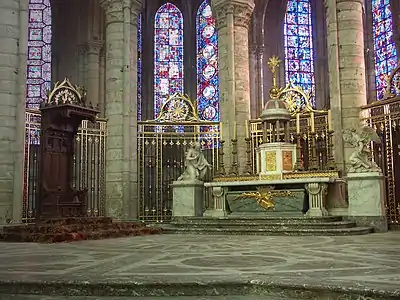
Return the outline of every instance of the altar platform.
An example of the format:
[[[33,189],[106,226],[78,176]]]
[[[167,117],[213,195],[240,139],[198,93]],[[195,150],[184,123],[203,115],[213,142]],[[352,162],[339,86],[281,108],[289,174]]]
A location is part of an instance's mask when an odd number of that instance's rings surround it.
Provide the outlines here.
[[[57,244],[26,244],[0,243],[0,299],[67,299],[58,297],[69,295],[71,299],[99,299],[84,296],[97,296],[101,299],[115,299],[110,297],[132,296],[147,299],[174,299],[178,300],[207,299],[228,300],[282,299],[400,299],[400,253],[398,249],[400,242],[400,231],[360,236],[345,237],[309,236],[305,237],[229,236],[158,235]],[[21,294],[13,297],[8,295],[17,293]],[[25,297],[20,295],[37,295]]]

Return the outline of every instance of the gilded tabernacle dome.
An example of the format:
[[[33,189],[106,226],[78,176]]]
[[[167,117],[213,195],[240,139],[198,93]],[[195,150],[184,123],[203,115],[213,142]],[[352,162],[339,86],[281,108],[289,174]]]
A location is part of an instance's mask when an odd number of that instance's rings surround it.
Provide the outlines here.
[[[281,100],[280,97],[282,89],[277,86],[276,73],[277,68],[278,68],[281,61],[277,56],[274,56],[269,59],[268,65],[272,73],[273,81],[272,87],[270,90],[270,96],[261,114],[260,119],[266,122],[270,123],[278,121],[289,121],[291,117],[290,113],[285,102],[286,101]]]

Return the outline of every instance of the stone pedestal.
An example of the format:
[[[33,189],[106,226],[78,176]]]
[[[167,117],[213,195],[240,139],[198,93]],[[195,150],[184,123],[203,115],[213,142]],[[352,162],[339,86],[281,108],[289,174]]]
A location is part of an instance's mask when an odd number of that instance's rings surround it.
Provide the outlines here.
[[[226,188],[217,186],[216,187],[212,187],[213,207],[208,209],[204,212],[204,216],[207,217],[223,217],[227,215],[226,208]]]
[[[328,216],[328,212],[325,207],[325,206],[327,191],[328,184],[324,183],[310,183],[306,184],[306,189],[308,193],[309,197],[309,209],[306,214],[307,217],[317,217]]]
[[[335,182],[329,185],[327,195],[326,207],[330,216],[347,216],[348,212],[348,204],[347,199],[348,201],[347,190],[347,181],[341,178],[335,180]]]
[[[349,203],[348,214],[349,218],[355,220],[358,226],[372,226],[376,232],[386,232],[388,229],[385,211],[386,196],[384,182],[384,176],[378,172],[371,172],[369,173],[350,173],[347,175],[348,187],[348,195]]]
[[[293,172],[296,160],[296,145],[289,143],[284,143],[278,142],[276,143],[267,143],[260,145],[257,150],[258,160],[257,172],[258,172],[261,180],[263,177],[268,176],[274,179],[282,179],[282,174],[286,172]]]
[[[172,213],[174,217],[198,217],[203,215],[204,207],[204,184],[202,181],[195,180],[191,181],[176,181],[172,184],[173,190],[173,208]]]

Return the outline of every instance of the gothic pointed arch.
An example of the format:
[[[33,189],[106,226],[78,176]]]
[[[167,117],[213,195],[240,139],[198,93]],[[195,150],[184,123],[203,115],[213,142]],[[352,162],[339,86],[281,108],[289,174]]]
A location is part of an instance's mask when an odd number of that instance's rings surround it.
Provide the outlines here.
[[[27,63],[27,77],[26,108],[31,109],[38,109],[42,100],[43,99],[47,98],[47,93],[51,87],[51,55],[52,27],[52,22],[50,0],[29,0],[28,40]]]
[[[314,61],[313,38],[312,13],[311,0],[288,0],[284,24],[284,39],[285,61],[285,78],[287,83],[290,82],[300,87],[306,92],[315,95],[315,73]],[[312,96],[312,105],[315,106],[315,96]]]
[[[161,6],[157,11],[155,16],[154,33],[154,118],[157,118],[161,108],[168,96],[177,93],[183,93],[184,89],[183,75],[184,71],[183,36],[183,17],[181,11],[173,4],[168,2]]]
[[[219,100],[219,85],[218,62],[218,35],[216,25],[216,21],[213,16],[209,0],[204,0],[199,7],[196,16],[196,29],[197,51],[197,108],[199,116],[201,119],[209,121],[219,121],[220,117]]]
[[[385,77],[397,66],[398,60],[398,55],[393,35],[393,19],[390,0],[372,0],[372,11],[373,33],[373,39],[375,63],[375,79],[377,95],[377,99],[380,100],[384,97],[384,89],[386,85]]]

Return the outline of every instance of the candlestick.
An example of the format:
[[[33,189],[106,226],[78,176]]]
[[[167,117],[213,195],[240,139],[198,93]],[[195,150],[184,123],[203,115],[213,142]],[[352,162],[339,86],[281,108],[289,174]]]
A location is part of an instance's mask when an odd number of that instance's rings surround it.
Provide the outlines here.
[[[222,140],[222,122],[220,122],[219,128],[219,132],[220,140]]]
[[[249,129],[249,123],[246,119],[245,123],[246,137],[247,138],[249,138],[250,134]]]
[[[237,138],[237,123],[238,122],[234,121],[233,134],[233,139],[236,140]]]
[[[314,133],[315,131],[314,116],[314,112],[311,112],[310,114],[310,118],[311,132]]]
[[[300,132],[300,115],[298,112],[296,115],[296,133],[299,134]]]
[[[331,111],[329,108],[328,113],[328,131],[332,131],[332,118]]]

